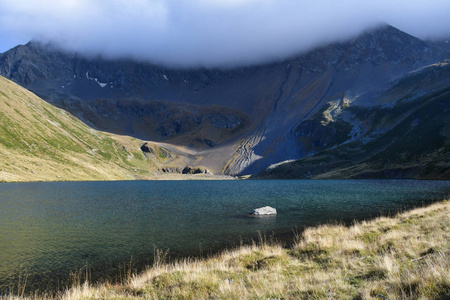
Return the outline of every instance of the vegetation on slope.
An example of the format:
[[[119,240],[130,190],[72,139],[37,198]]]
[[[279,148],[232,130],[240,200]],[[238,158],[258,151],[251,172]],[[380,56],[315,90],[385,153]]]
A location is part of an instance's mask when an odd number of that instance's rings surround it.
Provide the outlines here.
[[[148,178],[157,170],[159,165],[167,161],[166,157],[155,156],[151,157],[145,156],[140,148],[143,142],[134,138],[103,133],[92,129],[65,111],[54,107],[18,85],[0,76],[0,181],[41,181],[64,180],[114,180]],[[159,151],[159,146],[152,144],[155,151]]]
[[[351,107],[347,110],[352,113],[360,123],[368,127],[361,132],[365,132],[359,140],[351,141],[345,130],[348,141],[334,147],[326,148],[322,145],[333,137],[336,141],[337,126],[343,127],[335,122],[326,127],[320,128],[322,135],[311,135],[311,139],[315,138],[314,143],[321,146],[314,155],[295,161],[281,164],[274,168],[269,168],[256,177],[263,178],[401,178],[426,179],[450,179],[450,162],[448,158],[450,154],[450,116],[448,106],[450,102],[450,89],[446,88],[435,92],[427,94],[413,101],[400,101],[396,106],[390,107],[377,106],[368,108],[360,107]],[[303,125],[301,129],[305,131],[303,135],[307,136],[311,130],[308,126]],[[320,124],[320,118],[309,122]]]
[[[350,227],[335,225],[326,225],[307,229],[300,235],[292,248],[286,249],[275,243],[266,242],[229,251],[207,259],[189,259],[171,264],[164,264],[164,254],[143,274],[132,276],[122,285],[104,284],[100,286],[92,287],[87,284],[79,284],[56,297],[63,299],[448,299],[450,295],[450,202],[446,201],[400,214],[392,218],[382,217],[371,221],[354,224]]]

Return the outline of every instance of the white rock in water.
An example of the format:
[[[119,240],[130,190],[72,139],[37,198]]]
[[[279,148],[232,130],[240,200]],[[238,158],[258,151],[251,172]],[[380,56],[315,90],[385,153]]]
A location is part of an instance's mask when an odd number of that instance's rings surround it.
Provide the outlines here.
[[[269,206],[264,207],[258,208],[257,208],[253,210],[252,215],[276,215],[277,213],[276,209]]]

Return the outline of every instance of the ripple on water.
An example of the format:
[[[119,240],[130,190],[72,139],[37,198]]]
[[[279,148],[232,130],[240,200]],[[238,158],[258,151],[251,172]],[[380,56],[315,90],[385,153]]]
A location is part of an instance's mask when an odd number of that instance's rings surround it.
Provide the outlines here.
[[[257,239],[259,232],[270,234],[275,233],[282,238],[293,229],[333,221],[349,222],[399,211],[446,198],[450,193],[450,183],[443,181],[390,180],[266,181],[251,180],[247,181],[161,181],[21,183],[0,184],[0,290],[7,290],[11,281],[17,280],[18,274],[24,270],[29,274],[29,289],[63,287],[70,271],[85,269],[87,264],[92,280],[120,274],[122,266],[131,262],[137,267],[150,263],[155,249],[168,249],[172,256],[205,254],[232,245],[238,245],[242,240]],[[255,208],[269,205],[277,209],[279,215],[269,218],[249,218],[245,216]]]

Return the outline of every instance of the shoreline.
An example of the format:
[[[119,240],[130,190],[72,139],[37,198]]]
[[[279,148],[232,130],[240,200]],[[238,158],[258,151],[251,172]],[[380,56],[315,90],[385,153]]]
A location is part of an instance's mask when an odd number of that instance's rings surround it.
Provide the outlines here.
[[[57,298],[61,299],[102,298],[125,298],[134,299],[143,296],[151,298],[171,297],[208,298],[207,295],[215,295],[219,298],[236,298],[236,294],[214,294],[234,285],[234,281],[225,282],[226,278],[214,273],[228,270],[225,277],[233,277],[235,281],[245,280],[246,276],[260,275],[283,276],[277,273],[280,267],[290,268],[292,263],[298,264],[306,261],[310,264],[320,264],[316,268],[321,269],[321,264],[328,264],[328,260],[338,259],[332,253],[337,252],[352,259],[356,257],[366,257],[369,250],[363,250],[364,244],[376,244],[377,250],[390,233],[394,238],[388,243],[389,247],[380,254],[378,250],[370,255],[375,256],[367,264],[371,264],[378,261],[382,264],[383,257],[389,256],[392,261],[396,256],[390,257],[394,250],[400,252],[395,255],[405,255],[415,265],[421,266],[420,262],[432,257],[444,256],[443,263],[449,264],[450,236],[444,229],[450,227],[449,218],[450,202],[446,200],[398,213],[393,217],[378,217],[369,221],[362,221],[350,226],[336,225],[323,225],[307,228],[300,234],[296,235],[292,246],[282,247],[280,243],[261,238],[259,242],[220,250],[205,257],[195,258],[189,257],[167,262],[167,254],[162,251],[155,251],[156,261],[147,270],[136,275],[129,273],[122,283],[116,284],[106,282],[92,285],[80,281],[54,296],[34,294],[31,299]],[[344,291],[363,295],[361,299],[372,299],[373,291],[366,292],[370,287],[361,283],[367,281],[371,282],[375,279],[370,276],[369,280],[363,277],[356,280],[360,285],[344,282],[345,287],[341,287]],[[387,280],[391,271],[382,269],[383,276],[374,276],[377,281],[385,281],[381,286],[377,286],[379,294],[389,298],[393,295],[399,296],[398,291],[393,294],[391,290],[382,287],[391,284]],[[420,246],[412,245],[415,253],[403,253],[396,243],[404,243],[403,238],[399,240],[395,231],[401,229],[402,235],[420,243]],[[440,222],[441,238],[425,243],[418,238],[428,239],[426,234],[440,237],[430,222]],[[209,279],[201,273],[220,277],[218,282],[214,282],[218,289],[210,290],[207,283]],[[239,296],[253,298],[255,291],[238,285]],[[289,298],[291,291],[278,288],[272,293],[280,298]],[[338,235],[354,235],[354,239],[348,240],[339,248],[333,243],[340,243]],[[450,290],[450,281],[439,282],[444,288],[429,295],[444,295],[446,287]],[[175,285],[181,284],[191,294],[184,294],[181,288],[163,288],[173,280]],[[319,286],[313,293],[317,298],[325,295]],[[199,291],[188,283],[192,280],[202,287]],[[168,281],[162,286],[158,286],[162,275]],[[423,226],[429,226],[428,231],[421,232]],[[342,295],[339,288],[335,296]],[[298,295],[306,295],[300,289]],[[412,228],[419,232],[409,232]],[[197,274],[199,268],[204,271]],[[4,299],[11,299],[7,294]],[[184,275],[178,276],[179,271]],[[270,295],[264,292],[264,296]],[[295,251],[294,260],[292,256]]]
[[[179,174],[170,173],[164,174],[147,177],[139,177],[131,179],[118,179],[114,180],[108,179],[103,180],[94,178],[94,179],[67,180],[59,179],[61,180],[35,180],[31,181],[27,180],[19,181],[12,181],[0,180],[0,184],[3,183],[27,183],[44,182],[48,183],[53,182],[108,182],[131,181],[165,181],[163,180],[172,181],[176,181],[203,180],[243,180],[248,179],[241,176],[220,175],[204,174]]]
[[[344,178],[309,178],[305,179],[303,178],[295,179],[273,178],[259,178],[248,175],[237,176],[225,175],[197,174],[171,174],[167,174],[155,175],[156,176],[130,179],[104,179],[106,180],[97,179],[64,180],[36,180],[30,181],[26,180],[20,181],[12,181],[0,180],[0,184],[5,183],[36,183],[41,182],[45,183],[68,182],[110,182],[133,181],[186,181],[197,180],[202,181],[215,180],[219,181],[224,180],[253,180],[270,181],[277,180],[288,181],[292,180],[297,181],[337,181],[341,180],[364,181],[375,181],[379,180],[386,181],[392,180],[405,181],[434,181],[449,182],[449,179],[426,179],[404,178],[369,178],[371,179],[363,178],[350,179]]]

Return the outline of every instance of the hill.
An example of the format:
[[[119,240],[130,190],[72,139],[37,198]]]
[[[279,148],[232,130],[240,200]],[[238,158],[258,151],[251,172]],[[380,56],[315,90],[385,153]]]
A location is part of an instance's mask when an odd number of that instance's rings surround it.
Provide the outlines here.
[[[73,180],[125,180],[150,178],[164,166],[184,158],[156,144],[146,144],[148,150],[145,154],[141,149],[144,142],[134,138],[96,131],[86,125],[64,110],[56,108],[41,99],[32,93],[12,82],[0,76],[0,181],[42,181]]]

